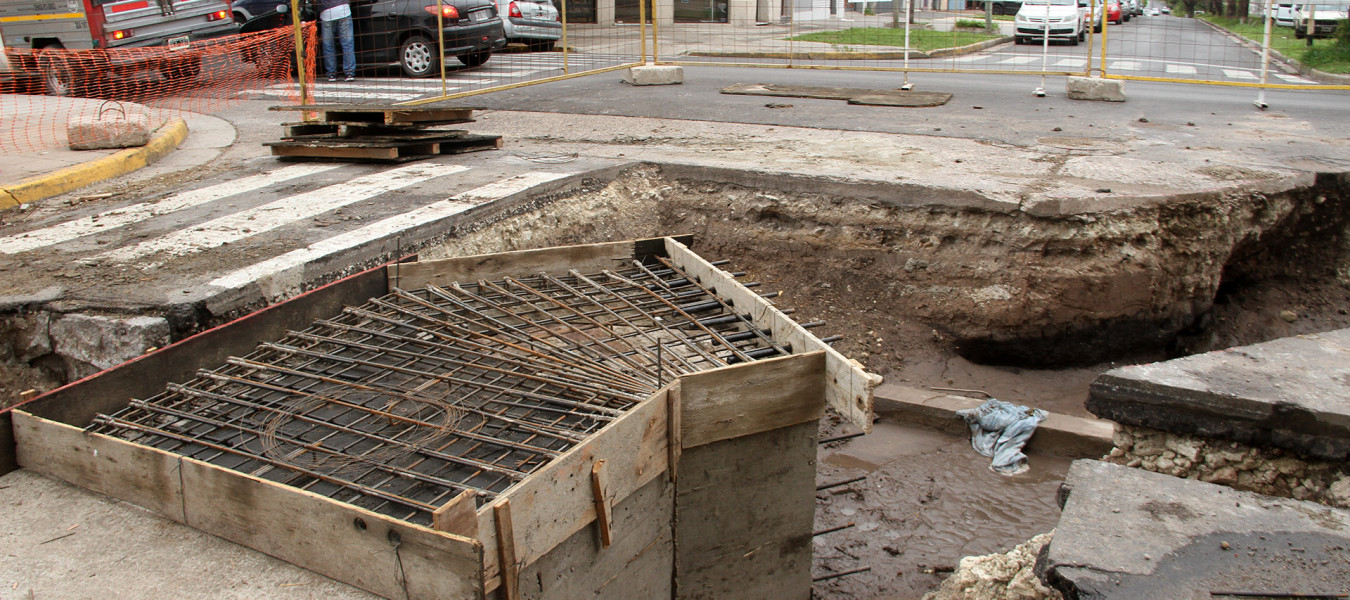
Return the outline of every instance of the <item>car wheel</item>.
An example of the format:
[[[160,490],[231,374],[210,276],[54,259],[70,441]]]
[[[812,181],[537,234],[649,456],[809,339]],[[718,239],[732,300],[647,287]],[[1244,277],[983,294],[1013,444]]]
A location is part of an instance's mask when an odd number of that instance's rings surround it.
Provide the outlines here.
[[[38,63],[43,85],[48,95],[55,96],[70,97],[82,95],[85,87],[82,75],[72,68],[70,59],[56,51],[39,51]]]
[[[1023,45],[1025,42],[1024,38],[1020,36],[1015,36],[1014,41],[1016,46],[1017,45]]]
[[[1071,36],[1068,41],[1070,46],[1075,46],[1079,45],[1080,40],[1078,36]]]
[[[425,37],[420,35],[412,35],[400,46],[399,59],[400,67],[405,75],[415,78],[422,78],[430,76],[437,71],[439,64],[435,45]]]
[[[483,64],[489,59],[491,52],[486,50],[478,52],[461,55],[456,58],[467,67],[475,67]]]
[[[1080,41],[1086,41],[1087,32],[1086,28],[1082,28],[1084,29],[1080,29],[1077,39]]]

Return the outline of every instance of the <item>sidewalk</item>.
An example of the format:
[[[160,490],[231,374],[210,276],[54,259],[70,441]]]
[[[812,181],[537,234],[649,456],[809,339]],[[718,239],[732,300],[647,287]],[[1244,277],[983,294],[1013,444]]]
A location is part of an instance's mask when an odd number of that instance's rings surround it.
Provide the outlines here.
[[[193,150],[183,167],[191,166],[193,155],[205,163],[234,141],[234,129],[226,122],[215,117],[181,111],[153,108],[129,102],[109,102],[93,99],[5,94],[0,96],[0,140],[5,160],[0,165],[0,209],[11,208],[78,189],[85,186],[136,171],[160,160],[179,150]],[[122,149],[70,150],[66,132],[67,123],[74,117],[98,117],[114,119],[123,115],[146,115],[150,120],[152,131],[150,142],[144,146]]]

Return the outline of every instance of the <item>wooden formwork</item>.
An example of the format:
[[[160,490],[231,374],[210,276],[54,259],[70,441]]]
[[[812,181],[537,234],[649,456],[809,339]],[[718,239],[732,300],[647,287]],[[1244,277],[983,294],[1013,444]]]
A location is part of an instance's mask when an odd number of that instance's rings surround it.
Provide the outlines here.
[[[0,452],[3,472],[20,466],[137,504],[163,516],[389,598],[756,597],[809,598],[817,421],[828,402],[864,428],[870,428],[871,390],[880,380],[826,346],[731,277],[688,250],[689,238],[661,238],[390,265],[361,273],[65,387],[0,414]],[[791,344],[793,354],[684,374],[484,505],[475,507],[471,496],[456,496],[435,512],[431,526],[417,525],[289,486],[83,429],[96,415],[116,408],[270,337],[294,323],[320,317],[413,281],[473,280],[508,273],[556,273],[606,266],[652,252],[667,256],[780,341]]]

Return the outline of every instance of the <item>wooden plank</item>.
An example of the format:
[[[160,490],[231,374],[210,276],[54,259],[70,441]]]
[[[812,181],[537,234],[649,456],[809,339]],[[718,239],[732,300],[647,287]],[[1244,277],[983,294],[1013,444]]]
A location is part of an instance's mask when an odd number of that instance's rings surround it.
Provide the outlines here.
[[[820,419],[825,407],[825,353],[818,351],[738,364],[681,376],[681,444],[685,449]]]
[[[452,282],[475,282],[481,280],[496,280],[508,276],[528,276],[536,274],[565,275],[571,268],[590,273],[623,266],[633,259],[633,241],[623,241],[479,255],[405,263],[395,269],[392,265],[388,268],[389,286],[405,289],[420,289],[428,284],[447,285]]]
[[[817,423],[809,422],[687,449],[682,459],[684,470],[676,486],[675,548],[677,557],[676,578],[677,599],[734,598],[765,598],[807,600],[811,595],[812,531],[816,506],[815,491]]]
[[[475,498],[477,493],[472,490],[465,490],[432,513],[433,520],[431,529],[470,538],[476,538],[478,531],[478,522]]]
[[[503,499],[493,506],[498,544],[498,556],[499,564],[504,566],[500,571],[504,600],[520,600],[519,581],[520,567],[515,548],[515,537],[509,499]]]
[[[613,542],[612,524],[613,516],[613,509],[604,467],[606,463],[604,459],[600,459],[593,464],[591,472],[591,486],[594,497],[597,525],[602,548],[608,548]]]
[[[680,385],[677,381],[667,388],[667,396],[668,474],[670,482],[676,481],[678,468],[683,447],[681,430],[682,424],[682,402],[681,397],[682,393]]]
[[[663,474],[667,465],[666,391],[661,390],[581,443],[577,445],[503,494],[510,501],[513,518],[518,525],[514,528],[515,557],[521,568],[529,565],[557,547],[575,533],[588,527],[597,515],[591,481],[592,465],[603,458],[611,505],[621,502],[644,484]],[[496,542],[484,539],[485,546],[491,548]]]
[[[447,140],[440,143],[439,154],[460,154],[470,152],[500,149],[505,146],[501,136],[466,136],[459,139]]]
[[[13,411],[14,431],[17,442],[17,461],[21,467],[135,504],[175,521],[184,522],[179,456],[148,447],[99,434],[88,433],[68,425],[34,416],[22,410]]]
[[[188,525],[382,596],[403,599],[482,598],[482,546],[476,540],[438,532],[305,491],[183,457],[182,466],[184,512]]]
[[[711,265],[678,240],[667,240],[667,249],[672,261],[698,279],[704,286],[715,288],[720,296],[729,300],[739,313],[748,315],[755,324],[772,332],[774,340],[781,344],[791,344],[794,354],[821,351],[826,352],[826,399],[833,408],[865,432],[872,432],[874,390],[883,381],[879,375],[868,373],[862,365],[842,355],[786,316],[770,303],[739,283],[730,274]]]
[[[377,147],[332,147],[307,144],[292,146],[282,142],[270,142],[263,145],[271,146],[273,156],[288,157],[321,158],[368,159],[383,160],[396,159],[401,156],[399,148]]]

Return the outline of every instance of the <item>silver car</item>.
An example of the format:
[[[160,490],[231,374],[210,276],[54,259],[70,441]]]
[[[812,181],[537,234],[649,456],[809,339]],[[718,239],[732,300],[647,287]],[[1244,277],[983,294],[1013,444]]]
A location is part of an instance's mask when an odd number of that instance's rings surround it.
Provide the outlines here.
[[[503,23],[508,43],[524,43],[533,50],[540,51],[552,50],[556,40],[560,40],[562,28],[558,10],[550,0],[496,0]]]

